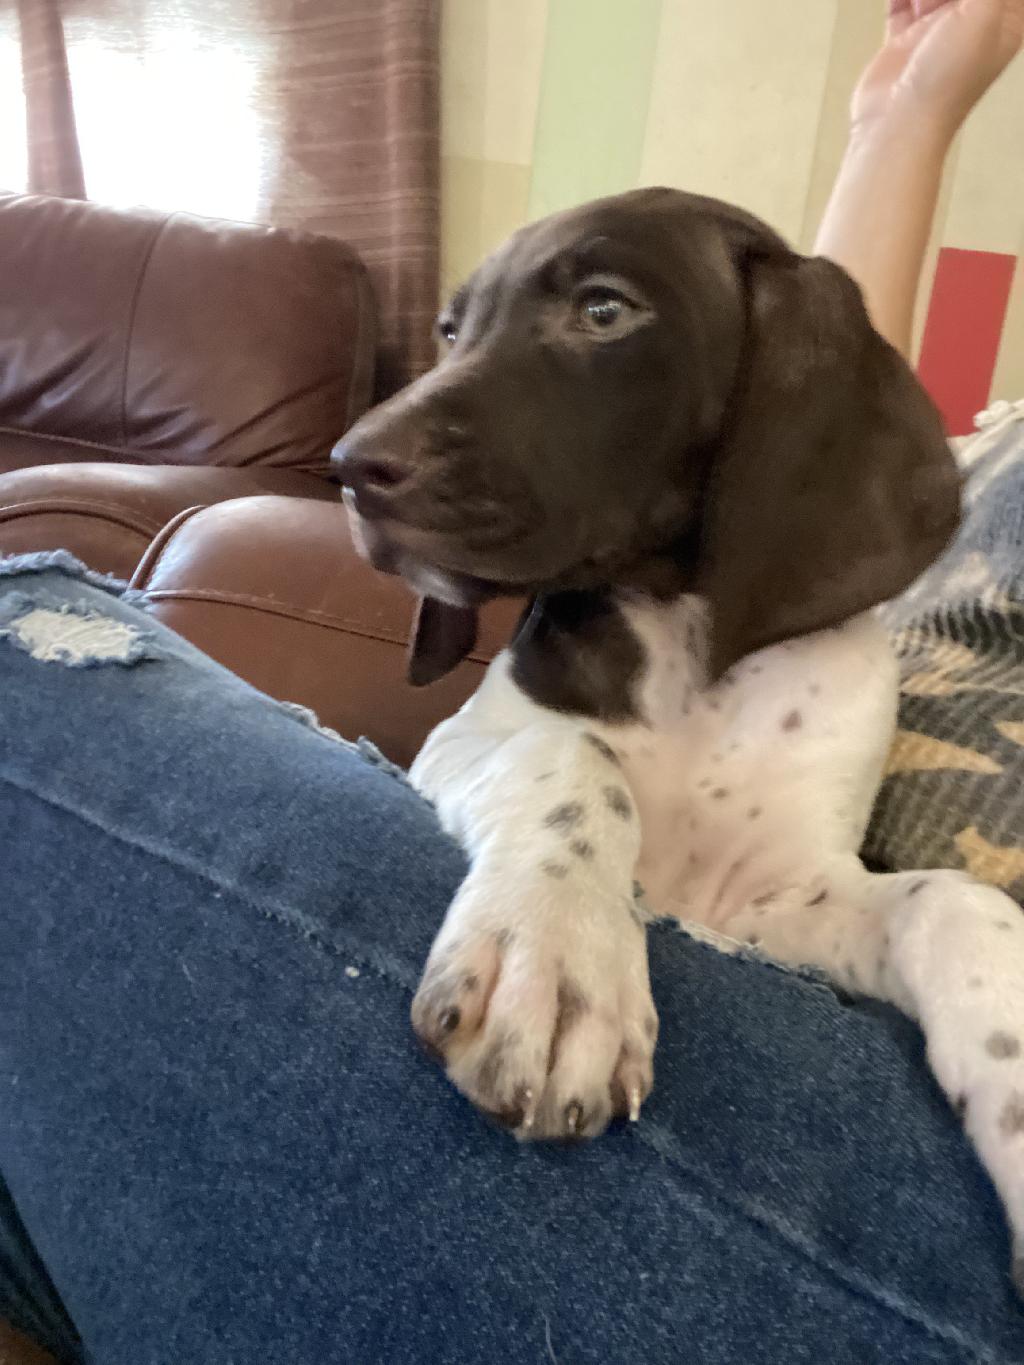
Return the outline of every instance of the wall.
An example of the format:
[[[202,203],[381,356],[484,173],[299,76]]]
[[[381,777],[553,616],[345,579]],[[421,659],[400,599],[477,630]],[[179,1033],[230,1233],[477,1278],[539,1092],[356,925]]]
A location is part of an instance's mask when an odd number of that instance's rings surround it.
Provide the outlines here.
[[[802,249],[809,249],[845,141],[847,101],[857,73],[882,36],[881,0],[585,0],[443,0],[443,269],[449,289],[516,226],[560,207],[641,184],[669,184],[730,199],[758,213]],[[967,430],[971,413],[991,396],[1024,397],[1024,268],[1016,268],[1024,238],[1024,58],[976,110],[951,159],[918,311],[917,341],[923,344],[922,374],[943,406],[951,430]]]

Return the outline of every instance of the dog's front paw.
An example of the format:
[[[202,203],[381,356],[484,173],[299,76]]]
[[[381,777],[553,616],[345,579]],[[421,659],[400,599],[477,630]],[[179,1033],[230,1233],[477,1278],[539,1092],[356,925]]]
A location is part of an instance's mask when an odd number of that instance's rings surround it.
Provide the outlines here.
[[[629,897],[596,890],[593,883],[547,875],[533,883],[472,872],[453,903],[428,960],[412,1009],[413,1026],[422,1043],[444,1064],[451,1080],[476,1106],[526,1138],[579,1138],[600,1135],[613,1115],[636,1117],[652,1086],[657,1019],[649,987],[645,929]]]

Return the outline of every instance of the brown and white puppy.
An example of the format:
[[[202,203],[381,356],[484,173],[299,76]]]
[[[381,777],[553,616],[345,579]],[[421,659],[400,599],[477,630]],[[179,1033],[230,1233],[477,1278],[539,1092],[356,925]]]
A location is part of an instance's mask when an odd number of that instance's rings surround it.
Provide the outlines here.
[[[450,1078],[476,1104],[531,1138],[598,1135],[616,1111],[635,1119],[651,1086],[657,1021],[649,990],[645,935],[632,893],[638,880],[652,909],[752,945],[783,961],[821,966],[844,988],[891,1000],[921,1022],[935,1075],[958,1109],[1003,1198],[1016,1239],[1015,1277],[1024,1281],[1024,921],[1013,901],[959,872],[870,875],[857,857],[894,724],[898,677],[885,634],[869,609],[904,589],[944,547],[958,524],[958,477],[936,413],[901,357],[872,330],[855,284],[833,263],[798,256],[757,219],[716,201],[657,188],[605,199],[520,230],[457,294],[438,324],[447,352],[434,370],[359,422],[336,451],[340,477],[364,550],[379,567],[404,574],[424,595],[410,669],[419,683],[450,670],[474,644],[476,605],[495,594],[523,594],[533,599],[517,637],[464,708],[431,734],[410,775],[469,853],[472,867],[439,932],[412,1010],[417,1033],[443,1056]]]

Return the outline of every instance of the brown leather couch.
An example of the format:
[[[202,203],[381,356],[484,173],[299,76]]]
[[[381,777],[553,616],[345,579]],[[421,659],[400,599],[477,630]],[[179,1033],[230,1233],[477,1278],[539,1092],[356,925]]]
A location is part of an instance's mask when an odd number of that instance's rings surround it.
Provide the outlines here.
[[[354,554],[329,467],[331,446],[370,401],[374,361],[373,304],[363,267],[348,246],[334,238],[174,214],[118,211],[80,202],[29,196],[2,196],[0,211],[0,554],[65,547],[90,565],[149,590],[152,613],[263,691],[313,708],[324,722],[348,736],[368,735],[394,760],[407,764],[429,728],[461,703],[478,681],[484,662],[506,638],[516,607],[499,604],[485,621],[480,649],[445,681],[420,691],[405,683],[405,652],[414,600],[400,583],[374,573]]]

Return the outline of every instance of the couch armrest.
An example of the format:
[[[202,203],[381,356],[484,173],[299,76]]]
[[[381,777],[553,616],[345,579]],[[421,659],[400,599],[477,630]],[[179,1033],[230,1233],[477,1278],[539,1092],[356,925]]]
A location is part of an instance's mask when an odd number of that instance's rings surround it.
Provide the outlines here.
[[[304,499],[318,499],[337,504],[338,490],[319,476],[261,466],[238,468],[141,467],[91,463],[36,466],[0,475],[0,553],[19,553],[65,547],[92,568],[130,579],[151,541],[169,521],[188,508],[269,493]]]
[[[345,512],[338,503],[300,501],[270,496],[248,498],[184,513],[153,542],[132,583],[148,592],[151,613],[256,687],[279,699],[301,703],[348,739],[367,735],[393,760],[407,766],[432,726],[456,710],[479,683],[487,660],[508,640],[520,611],[518,602],[494,603],[483,615],[480,648],[448,677],[428,688],[414,689],[405,681],[406,647],[414,606],[413,596],[399,580],[378,574],[352,549]]]

